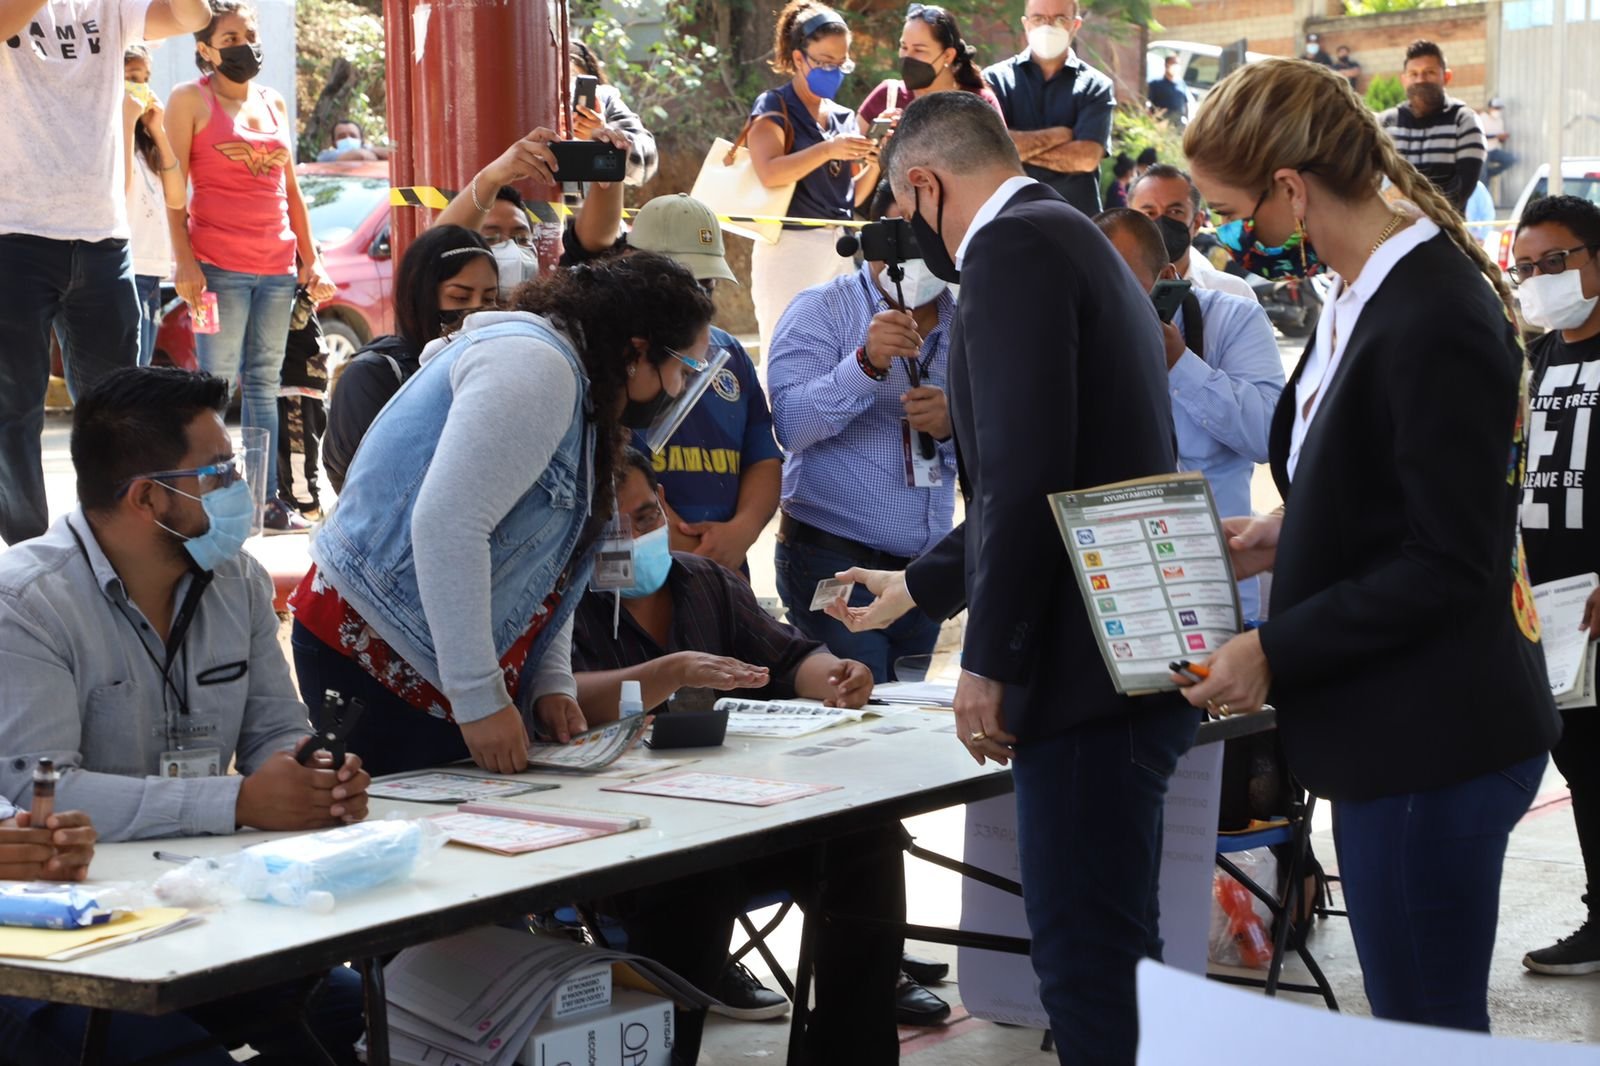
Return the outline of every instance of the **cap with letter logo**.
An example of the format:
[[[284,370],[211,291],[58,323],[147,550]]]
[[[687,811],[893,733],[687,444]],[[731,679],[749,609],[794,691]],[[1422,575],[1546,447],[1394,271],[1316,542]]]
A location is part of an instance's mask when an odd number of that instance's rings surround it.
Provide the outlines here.
[[[716,279],[738,282],[726,261],[723,235],[715,214],[706,204],[682,193],[653,197],[635,216],[626,242],[632,248],[666,255],[680,262],[699,280]]]

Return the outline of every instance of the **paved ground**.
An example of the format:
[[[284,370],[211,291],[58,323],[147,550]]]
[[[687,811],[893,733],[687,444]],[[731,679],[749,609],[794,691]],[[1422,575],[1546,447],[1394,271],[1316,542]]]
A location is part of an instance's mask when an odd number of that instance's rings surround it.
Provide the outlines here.
[[[1491,1010],[1498,1033],[1550,1041],[1600,1043],[1600,976],[1572,979],[1539,978],[1524,973],[1519,961],[1523,953],[1570,931],[1580,919],[1583,872],[1564,786],[1552,771],[1534,808],[1513,835],[1504,881],[1500,929],[1491,992]],[[1041,1033],[971,1020],[960,1006],[959,969],[939,991],[957,1007],[948,1025],[933,1031],[902,1030],[902,1055],[924,1064],[1049,1064],[1055,1057],[1038,1051]],[[701,1061],[709,1066],[731,1066],[763,1059],[783,1062],[788,1028],[782,1023],[735,1023],[716,1018],[710,1027]],[[956,876],[913,859],[907,859],[909,918],[914,923],[953,925],[960,919],[960,888]],[[1343,1008],[1354,1015],[1367,1013],[1358,966],[1346,922],[1334,918],[1314,933],[1313,950],[1324,966]],[[72,507],[73,487],[66,420],[52,417],[45,432],[46,468],[52,515]],[[927,847],[950,854],[961,853],[963,812],[958,808],[913,820],[907,826]],[[770,527],[750,557],[757,594],[774,595]],[[792,919],[773,938],[781,961],[793,967],[799,923]],[[1331,867],[1333,850],[1325,809],[1317,820],[1316,850]],[[1254,486],[1258,509],[1268,509],[1278,501],[1264,470]],[[1235,1062],[1252,1057],[1241,1047],[1214,1055],[1197,1055],[1195,1062]],[[933,945],[911,945],[914,952],[955,962],[955,950]],[[1299,356],[1300,344],[1283,343],[1286,368]]]

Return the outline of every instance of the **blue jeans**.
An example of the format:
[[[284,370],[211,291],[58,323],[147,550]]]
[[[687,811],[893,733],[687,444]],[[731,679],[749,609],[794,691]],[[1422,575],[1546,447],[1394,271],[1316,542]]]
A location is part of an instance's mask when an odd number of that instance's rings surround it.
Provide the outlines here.
[[[0,347],[0,538],[11,544],[45,533],[49,523],[41,454],[41,438],[50,367],[50,329],[60,318],[69,344],[64,351],[64,368],[70,394],[77,395],[110,370],[136,365],[138,316],[127,240],[60,241],[22,234],[0,235]]]
[[[1509,834],[1531,805],[1548,760],[1542,755],[1450,787],[1365,801],[1336,801],[1332,804],[1339,871],[1367,996],[1375,1018],[1488,1032],[1487,988],[1498,919],[1499,890]]]
[[[1168,704],[1083,724],[1051,737],[1018,742],[1013,764],[1021,880],[1032,945],[1032,961],[1062,1066],[1133,1066],[1138,1040],[1135,969],[1141,958],[1161,959],[1158,892],[1166,787],[1178,760],[1193,742],[1199,713],[1182,704]]]
[[[160,277],[151,275],[135,275],[134,280],[140,315],[138,366],[148,366],[152,364],[157,334],[161,320]]]
[[[777,590],[788,611],[788,621],[810,639],[823,642],[834,655],[861,662],[871,670],[876,684],[895,680],[894,665],[899,658],[932,653],[938,638],[941,624],[916,609],[882,631],[854,633],[822,612],[809,610],[818,582],[859,563],[840,553],[810,545],[780,543],[776,545],[775,562]],[[863,607],[873,599],[864,587],[856,587],[850,604]]]
[[[288,1066],[312,1061],[297,1026],[288,1024],[287,1013],[296,1010],[315,980],[309,978],[226,998],[173,1014],[153,1017],[116,1012],[111,1015],[103,1066],[120,1066],[213,1037],[214,1044],[165,1061],[173,1066],[233,1066],[228,1048],[249,1044],[259,1055],[249,1061],[267,1066]],[[53,1066],[78,1060],[89,1015],[88,1008],[0,996],[0,1060],[15,1066]],[[332,970],[304,1007],[304,1018],[317,1039],[338,1064],[355,1064],[353,1045],[364,1030],[362,983],[357,972],[341,966]]]
[[[219,331],[214,334],[196,334],[197,358],[201,370],[225,379],[242,394],[241,426],[265,428],[269,431],[265,484],[275,488],[277,484],[278,420],[277,402],[297,281],[295,274],[255,275],[224,270],[207,263],[200,263],[208,290],[216,294]]]

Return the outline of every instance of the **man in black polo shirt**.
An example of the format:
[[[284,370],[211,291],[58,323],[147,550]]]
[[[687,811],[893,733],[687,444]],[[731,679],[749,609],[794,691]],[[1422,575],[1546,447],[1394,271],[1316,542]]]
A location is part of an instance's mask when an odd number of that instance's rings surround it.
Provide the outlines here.
[[[1051,186],[1084,214],[1092,216],[1101,210],[1098,170],[1109,149],[1115,97],[1113,83],[1106,75],[1086,65],[1070,48],[1082,21],[1078,0],[1027,0],[1022,22],[1029,46],[1020,54],[986,69],[983,75],[994,92],[1028,175]]]
[[[1445,94],[1453,76],[1437,43],[1419,39],[1408,46],[1401,78],[1406,94],[1406,102],[1380,114],[1380,124],[1390,133],[1400,154],[1433,183],[1462,213],[1476,187],[1487,157],[1486,141],[1475,112],[1461,101]]]

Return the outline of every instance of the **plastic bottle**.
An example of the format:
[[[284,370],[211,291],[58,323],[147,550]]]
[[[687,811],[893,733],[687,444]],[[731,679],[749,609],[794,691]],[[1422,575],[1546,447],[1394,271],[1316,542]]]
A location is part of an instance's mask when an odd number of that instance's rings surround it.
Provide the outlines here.
[[[1262,970],[1270,965],[1272,955],[1272,946],[1263,923],[1252,907],[1252,896],[1245,887],[1232,877],[1220,874],[1215,879],[1214,890],[1217,900],[1229,920],[1229,934],[1236,946],[1243,966]]]
[[[619,720],[644,713],[640,681],[626,680],[621,683],[619,707]]]

